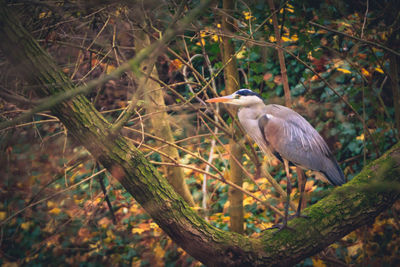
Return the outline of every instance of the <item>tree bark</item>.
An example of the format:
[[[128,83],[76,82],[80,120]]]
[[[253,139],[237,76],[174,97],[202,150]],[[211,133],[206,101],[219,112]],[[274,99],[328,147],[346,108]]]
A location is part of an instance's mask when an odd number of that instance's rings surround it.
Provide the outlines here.
[[[231,94],[238,90],[240,84],[238,72],[234,46],[230,38],[222,37],[222,51],[223,65],[227,64],[224,70],[225,89],[228,94]],[[238,190],[233,188],[229,188],[229,193],[228,197],[230,204],[229,208],[230,222],[230,229],[235,232],[239,233],[243,233],[244,229],[243,193]],[[243,171],[236,160],[241,160],[243,152],[240,145],[232,138],[229,142],[230,153],[230,157],[229,161],[230,165],[229,180],[241,187],[243,183]],[[233,25],[234,21],[226,15],[222,20],[222,30],[225,32],[233,32],[234,30]],[[227,14],[231,13],[234,8],[234,0],[223,0],[223,8]],[[238,130],[233,127],[233,131],[235,132]]]
[[[325,247],[361,226],[373,221],[378,214],[392,205],[399,196],[400,168],[400,144],[396,145],[381,157],[370,164],[350,182],[333,190],[328,196],[304,211],[310,218],[297,218],[288,223],[295,231],[284,230],[274,235],[275,230],[264,231],[259,238],[251,238],[232,232],[225,232],[214,227],[206,222],[174,191],[172,187],[127,139],[119,135],[110,135],[110,125],[84,96],[78,96],[55,106],[51,110],[67,128],[70,134],[84,146],[123,186],[142,206],[162,229],[180,246],[194,257],[208,266],[288,266],[320,251]],[[32,90],[43,96],[49,96],[67,90],[73,89],[74,85],[58,68],[51,58],[19,23],[6,8],[4,1],[0,0],[0,48],[8,59],[29,83]]]
[[[159,84],[153,80],[141,75],[138,80],[139,86],[144,86],[145,101],[145,105],[147,113],[150,114],[150,119],[153,131],[155,135],[162,138],[171,143],[175,142],[170,126],[168,114],[164,111],[165,107],[164,95],[163,90],[159,89]],[[194,206],[195,204],[192,196],[184,178],[184,174],[182,168],[174,166],[165,166],[166,174],[167,179],[174,188],[185,200],[190,206]],[[150,45],[150,38],[145,32],[137,28],[135,32],[134,40],[135,48],[137,52]],[[145,60],[140,64],[140,69],[145,73],[147,73],[149,68],[152,68],[151,73],[152,77],[158,78],[158,74],[156,68],[152,63],[151,60]],[[179,154],[176,148],[168,145],[161,149],[161,151],[168,155],[177,162],[179,162]],[[165,162],[170,162],[174,163],[174,161],[167,157],[161,156],[162,160]]]

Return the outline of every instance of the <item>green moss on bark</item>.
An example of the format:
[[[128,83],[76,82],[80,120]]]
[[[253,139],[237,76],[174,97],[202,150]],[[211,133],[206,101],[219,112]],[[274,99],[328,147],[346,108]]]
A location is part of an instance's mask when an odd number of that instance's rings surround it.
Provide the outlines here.
[[[89,150],[146,210],[155,221],[173,240],[190,254],[208,266],[284,266],[291,265],[319,251],[360,226],[370,222],[382,211],[388,208],[399,196],[398,184],[400,180],[400,144],[394,147],[382,157],[368,165],[360,174],[347,184],[332,190],[331,194],[304,211],[310,219],[297,218],[288,223],[296,231],[284,230],[274,236],[274,230],[264,231],[259,238],[250,238],[235,233],[222,231],[210,225],[197,215],[172,188],[169,184],[132,144],[120,135],[114,136],[109,134],[110,125],[95,109],[85,97],[79,96],[72,100],[53,106],[52,111],[68,129],[70,134]],[[32,90],[43,96],[49,96],[55,93],[73,88],[72,82],[57,68],[52,60],[20,25],[6,7],[4,1],[0,0],[0,40],[9,40],[0,42],[0,47],[11,62],[16,66],[23,65],[21,73],[32,85]]]

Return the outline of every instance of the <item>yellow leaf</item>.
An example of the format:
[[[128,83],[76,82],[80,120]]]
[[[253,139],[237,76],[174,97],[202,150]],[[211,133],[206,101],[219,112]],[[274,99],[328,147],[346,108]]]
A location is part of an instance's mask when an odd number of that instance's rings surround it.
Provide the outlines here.
[[[33,223],[31,222],[25,222],[21,224],[21,228],[24,230],[28,230]]]
[[[247,211],[244,215],[244,219],[247,219],[251,217],[252,215],[252,213],[248,212]]]
[[[270,42],[276,42],[276,38],[274,36],[270,36],[269,39]]]
[[[101,199],[103,198],[99,197],[97,198],[93,201],[93,205],[97,205],[103,200]]]
[[[237,59],[241,59],[245,58],[246,48],[244,45],[243,48],[237,53],[236,57]]]
[[[94,244],[89,244],[89,248],[91,248],[89,255],[96,253],[98,253],[100,250],[101,243],[102,241],[100,240],[98,241]]]
[[[151,224],[150,222],[150,229],[154,229],[158,228],[158,225],[156,223],[152,222]]]
[[[116,67],[112,65],[108,65],[106,69],[106,73],[109,74],[116,69]]]
[[[6,212],[4,211],[0,211],[0,220],[4,220],[6,217]]]
[[[257,179],[257,183],[260,185],[269,183],[268,179],[264,177]]]
[[[352,26],[348,23],[344,22],[340,22],[341,25],[346,27],[350,27]]]
[[[357,140],[363,141],[365,138],[364,133],[363,132],[361,135],[356,137],[356,141]]]
[[[137,213],[139,209],[138,205],[136,204],[132,204],[129,210],[129,211],[133,213]]]
[[[254,199],[253,198],[248,196],[249,197],[246,197],[243,201],[243,206],[250,205],[254,203]]]
[[[386,41],[388,36],[387,32],[382,32],[380,35],[382,40]]]
[[[221,41],[218,35],[212,35],[211,38],[214,42],[221,42]]]
[[[106,232],[107,237],[112,238],[110,239],[115,239],[115,235],[113,234],[112,230],[108,229]]]
[[[265,197],[266,196],[262,193],[264,192],[258,191],[256,192],[254,192],[253,195],[259,198]],[[262,184],[261,187],[265,187],[266,186],[262,186],[267,184]]]
[[[255,18],[250,14],[252,13],[244,11],[242,12],[245,17],[246,20],[251,20],[249,19],[253,20]]]
[[[162,246],[157,245],[154,249],[153,251],[155,255],[156,255],[161,258],[164,257],[165,251],[160,247]]]
[[[50,208],[54,207],[55,205],[56,207],[56,203],[52,201],[48,201],[47,203],[47,207]]]
[[[131,267],[139,267],[143,265],[141,265],[141,261],[138,257],[134,257],[132,261]]]
[[[313,258],[312,257],[313,267],[326,267],[326,265],[321,259],[317,259]]]
[[[346,74],[350,74],[352,72],[346,69],[341,68],[337,68],[336,70]]]
[[[297,35],[293,35],[292,37],[282,36],[282,41],[287,42],[294,42],[298,40],[298,39]]]
[[[154,266],[160,266],[164,265],[164,263],[163,259],[165,254],[165,250],[158,244],[153,248],[153,256],[154,256],[153,260]]]
[[[369,71],[364,68],[362,68],[361,71],[364,76],[369,77],[370,75]]]
[[[227,223],[228,222],[230,221],[230,216],[224,216],[223,218],[223,222]]]
[[[51,233],[53,233],[55,229],[55,221],[56,220],[52,219],[51,220],[47,222],[45,228],[42,228],[44,232]]]
[[[200,39],[202,40],[198,42],[195,44],[199,46],[203,45],[204,47],[205,43],[205,42],[203,38]]]
[[[248,182],[244,182],[242,186],[244,188],[242,189],[249,190],[249,188],[250,184]]]
[[[133,234],[141,234],[146,230],[139,228],[133,228],[132,231]]]
[[[275,224],[272,222],[268,222],[266,223],[262,223],[262,227],[263,225],[264,230],[269,228],[273,226]]]
[[[230,204],[230,201],[229,200],[225,202],[224,207],[223,205],[224,210],[229,208]]]
[[[358,253],[358,251],[362,250],[362,244],[363,246],[362,242],[357,242],[355,245],[347,247],[348,253],[351,256],[356,256]]]
[[[57,207],[55,207],[48,212],[51,214],[56,214],[56,215],[60,213],[61,211],[61,209]]]
[[[384,72],[380,67],[376,67],[375,70],[380,73],[384,74]]]
[[[75,194],[74,196],[74,200],[75,204],[81,204],[86,200],[84,198],[80,199],[77,198]]]
[[[39,13],[39,19],[42,19],[47,17],[51,14],[50,10],[49,12],[43,12]]]

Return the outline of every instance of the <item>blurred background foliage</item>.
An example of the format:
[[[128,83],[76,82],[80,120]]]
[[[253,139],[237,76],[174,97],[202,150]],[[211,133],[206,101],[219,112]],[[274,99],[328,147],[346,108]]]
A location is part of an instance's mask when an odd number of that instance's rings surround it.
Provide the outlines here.
[[[91,178],[99,169],[89,154],[71,138],[60,123],[48,113],[34,115],[31,122],[1,132],[0,233],[0,261],[3,266],[33,265],[126,266],[202,266],[168,238],[135,201],[107,172]],[[294,109],[309,120],[325,139],[336,156],[349,181],[369,162],[377,157],[398,141],[399,96],[398,71],[399,59],[382,46],[399,51],[399,4],[397,0],[373,1],[275,1],[283,44],[287,69]],[[108,73],[137,53],[134,48],[135,29],[142,28],[155,40],[169,27],[179,7],[174,1],[42,1],[28,1],[9,2],[27,29],[54,58],[64,72],[79,85]],[[201,101],[216,95],[210,88],[193,97],[213,77],[218,95],[225,95],[221,56],[221,23],[224,11],[218,1],[159,54],[155,62],[160,81],[173,86],[174,91],[163,88],[172,131],[177,144],[193,154],[180,150],[180,163],[204,170],[206,165],[199,157],[207,159],[212,138],[208,127],[215,127],[201,116],[200,111],[213,115]],[[283,104],[282,78],[276,51],[270,44],[276,43],[269,6],[263,1],[237,1],[233,15],[236,31],[230,34],[236,49],[236,56],[242,88],[250,88],[260,93],[267,103]],[[346,265],[395,266],[400,264],[399,245],[399,222],[400,202],[381,214],[373,224],[362,227],[320,253],[301,262],[298,266],[341,266]],[[207,215],[211,224],[229,231],[228,186],[210,177],[207,181],[207,211],[201,210],[203,173],[185,167],[185,176],[198,210]],[[119,79],[109,81],[86,96],[111,121],[118,117],[138,88],[138,81],[127,73]],[[250,197],[244,197],[245,235],[257,236],[261,231],[277,222],[280,217]],[[149,131],[149,116],[138,101],[137,115],[128,124],[140,133],[124,130],[126,136],[136,141],[151,161],[160,162],[162,157],[153,149],[161,146],[155,139],[141,134],[141,130]],[[242,159],[244,167],[254,175],[259,187],[246,178],[243,188],[260,198],[267,197],[269,202],[282,210],[283,204],[265,178],[258,175],[256,166],[245,153]],[[11,91],[31,101],[37,100],[1,55],[1,87],[4,92]],[[221,143],[215,145],[213,165],[227,175],[228,165],[228,136],[218,133]],[[31,103],[19,101],[17,106],[5,96],[1,98],[1,120],[12,118],[30,107]],[[310,177],[306,186],[308,205],[317,201],[329,192],[330,187]],[[268,169],[281,185],[285,186],[282,165],[273,159]],[[197,5],[199,1],[189,1],[183,5],[183,14]],[[203,81],[191,70],[183,71],[185,65],[190,65],[202,75]],[[231,124],[231,117],[222,109],[221,116]],[[108,201],[101,187],[102,182],[106,186]],[[292,199],[297,200],[298,192],[295,188]],[[369,44],[347,36],[368,40]],[[161,164],[159,172],[166,172]],[[185,103],[190,98],[191,107]],[[184,83],[193,82],[193,87]]]

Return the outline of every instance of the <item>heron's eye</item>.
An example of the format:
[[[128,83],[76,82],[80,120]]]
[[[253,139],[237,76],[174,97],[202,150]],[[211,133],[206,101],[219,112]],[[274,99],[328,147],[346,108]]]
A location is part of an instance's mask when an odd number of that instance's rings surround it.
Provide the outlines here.
[[[240,95],[236,95],[235,94],[234,99],[239,99],[240,97]]]

